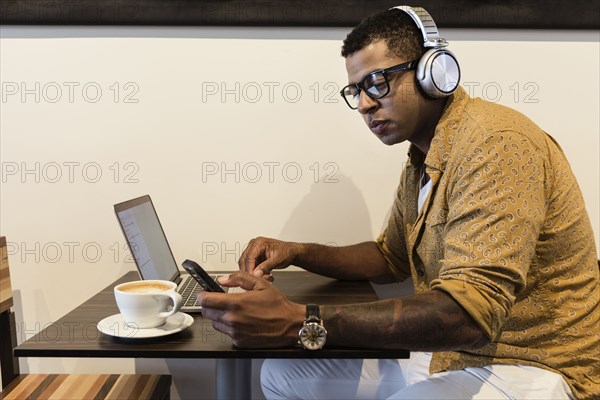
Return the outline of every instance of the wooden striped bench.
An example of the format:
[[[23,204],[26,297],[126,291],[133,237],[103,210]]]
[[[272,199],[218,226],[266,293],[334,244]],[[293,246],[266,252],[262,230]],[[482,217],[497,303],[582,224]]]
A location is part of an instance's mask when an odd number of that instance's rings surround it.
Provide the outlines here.
[[[0,399],[116,399],[151,399],[161,400],[169,398],[171,378],[167,375],[139,375],[79,374],[75,375],[61,374],[27,374],[18,376],[0,393]]]

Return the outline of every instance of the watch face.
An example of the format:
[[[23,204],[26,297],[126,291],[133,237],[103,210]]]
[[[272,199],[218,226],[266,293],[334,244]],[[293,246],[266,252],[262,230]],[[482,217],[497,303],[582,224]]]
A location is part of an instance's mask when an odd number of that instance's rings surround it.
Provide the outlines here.
[[[324,327],[316,323],[309,323],[301,329],[300,334],[300,341],[303,346],[308,349],[313,350],[321,349],[324,345],[326,340],[326,335],[327,333]]]

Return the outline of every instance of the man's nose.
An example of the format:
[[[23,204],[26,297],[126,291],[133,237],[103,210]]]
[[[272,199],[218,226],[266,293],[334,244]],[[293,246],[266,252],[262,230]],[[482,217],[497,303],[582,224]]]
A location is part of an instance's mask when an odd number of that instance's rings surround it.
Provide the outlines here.
[[[364,91],[361,91],[359,95],[359,102],[357,108],[358,112],[362,114],[366,114],[369,113],[372,109],[376,108],[379,104],[378,100],[373,99],[367,95]]]

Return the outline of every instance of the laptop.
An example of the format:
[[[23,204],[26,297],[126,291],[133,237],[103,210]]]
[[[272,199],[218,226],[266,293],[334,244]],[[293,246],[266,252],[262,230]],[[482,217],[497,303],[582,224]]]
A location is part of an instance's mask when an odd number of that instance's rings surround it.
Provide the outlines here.
[[[169,280],[178,284],[177,290],[183,298],[182,312],[201,312],[201,307],[197,302],[197,294],[202,288],[192,276],[185,271],[180,271],[174,257],[149,194],[129,200],[114,205],[114,210],[142,280]],[[234,292],[236,288],[222,287],[226,291]],[[219,275],[210,274],[213,279],[217,279]]]

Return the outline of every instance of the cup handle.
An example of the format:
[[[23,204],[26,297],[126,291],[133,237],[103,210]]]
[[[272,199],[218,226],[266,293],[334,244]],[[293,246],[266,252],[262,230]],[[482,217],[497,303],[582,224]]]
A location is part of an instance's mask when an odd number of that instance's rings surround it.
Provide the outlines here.
[[[159,312],[159,317],[164,318],[171,316],[178,312],[182,305],[182,298],[180,294],[176,292],[172,292],[170,293],[164,294],[168,296],[172,299],[173,303],[173,308],[169,311],[164,311],[160,313]]]

